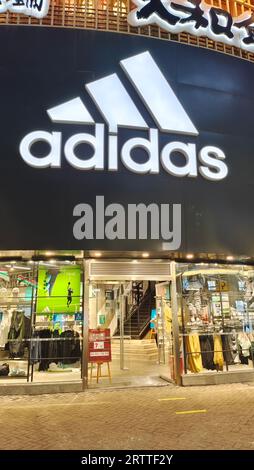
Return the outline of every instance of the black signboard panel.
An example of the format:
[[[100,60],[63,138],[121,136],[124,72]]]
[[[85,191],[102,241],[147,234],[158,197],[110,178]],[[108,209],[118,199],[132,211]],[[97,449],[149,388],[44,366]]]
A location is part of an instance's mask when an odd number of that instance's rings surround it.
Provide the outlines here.
[[[0,102],[1,124],[0,155],[0,249],[66,249],[161,250],[167,248],[163,239],[139,239],[117,239],[76,239],[73,234],[73,227],[76,220],[72,212],[78,204],[90,204],[95,213],[95,196],[105,196],[105,206],[112,203],[121,204],[127,210],[128,204],[170,204],[181,204],[182,236],[178,251],[188,251],[253,255],[254,247],[253,189],[254,161],[254,115],[254,63],[204,49],[155,39],[94,31],[28,27],[0,26],[1,44],[5,45],[0,52]],[[118,129],[118,171],[107,171],[108,128],[106,120],[85,88],[86,84],[115,73],[149,127],[158,130],[158,125],[120,65],[120,61],[146,51],[150,54],[198,131],[198,136],[159,131],[159,149],[173,141],[196,145],[197,169],[200,165],[198,154],[203,147],[212,146],[221,149],[226,156],[227,176],[219,181],[208,180],[201,175],[177,177],[164,170],[160,161],[158,174],[138,174],[127,169],[120,160],[120,149],[129,138],[148,137],[148,131],[123,127]],[[81,170],[73,167],[65,158],[64,145],[71,136],[80,133],[94,134],[94,125],[52,122],[46,110],[79,96],[95,122],[105,125],[104,155],[105,163],[103,170]],[[22,159],[19,148],[21,140],[28,134],[37,130],[62,134],[60,168],[33,168]],[[36,143],[32,148],[34,155],[46,155],[50,147]],[[92,149],[83,144],[77,150],[78,156],[92,156]],[[139,147],[133,158],[141,163],[148,157]],[[184,163],[183,157],[178,154],[171,158],[180,166]],[[158,84],[154,82],[154,95]],[[168,113],[174,113],[175,109],[168,109]],[[146,69],[142,78],[146,81]]]

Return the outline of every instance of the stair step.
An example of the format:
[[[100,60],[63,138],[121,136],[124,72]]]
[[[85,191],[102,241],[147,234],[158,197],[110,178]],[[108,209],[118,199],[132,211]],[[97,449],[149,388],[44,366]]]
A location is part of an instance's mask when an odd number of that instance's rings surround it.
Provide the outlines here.
[[[124,350],[126,354],[139,355],[143,355],[147,356],[155,354],[158,354],[158,352],[157,348],[153,348],[155,349],[149,351],[135,350],[128,349],[124,347]],[[112,352],[114,354],[120,354],[120,349],[117,350],[113,349]]]
[[[149,353],[149,352],[157,350],[157,348],[156,344],[152,345],[148,347],[143,347],[134,346],[130,346],[124,343],[124,348],[129,351],[135,351],[140,352],[140,351],[145,353]],[[112,346],[112,350],[116,351],[119,350],[120,350],[120,345],[118,346]]]
[[[124,358],[133,361],[137,360],[140,361],[140,360],[147,361],[156,361],[158,357],[158,353],[150,354],[151,355],[146,355],[138,354],[140,355],[134,354],[129,354],[125,352],[124,353]],[[112,358],[116,360],[120,359],[120,353],[116,353],[118,354],[112,354]],[[165,358],[167,357],[167,353],[165,353]]]
[[[150,343],[141,343],[142,340],[132,340],[124,339],[124,342],[127,346],[132,347],[137,347],[141,349],[145,348],[149,348],[154,347],[155,344],[156,346],[156,341],[154,340]],[[111,344],[115,346],[115,347],[119,347],[120,343],[120,340],[115,340],[113,339]]]

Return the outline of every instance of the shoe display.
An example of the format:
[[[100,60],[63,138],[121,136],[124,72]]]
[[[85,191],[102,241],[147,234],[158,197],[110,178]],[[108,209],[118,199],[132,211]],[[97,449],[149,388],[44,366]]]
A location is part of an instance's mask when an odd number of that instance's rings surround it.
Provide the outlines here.
[[[17,374],[17,368],[12,368],[10,371],[9,376],[16,376]]]

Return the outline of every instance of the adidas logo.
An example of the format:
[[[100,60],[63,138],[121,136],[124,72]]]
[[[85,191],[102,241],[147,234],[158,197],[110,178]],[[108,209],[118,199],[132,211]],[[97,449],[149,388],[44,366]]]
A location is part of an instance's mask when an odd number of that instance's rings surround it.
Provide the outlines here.
[[[120,61],[120,65],[128,80],[154,120],[158,128],[150,128],[141,114],[137,106],[133,101],[117,74],[112,74],[85,85],[86,90],[108,126],[108,150],[107,171],[117,171],[119,166],[119,157],[127,169],[138,174],[158,174],[161,166],[169,174],[180,177],[197,177],[199,172],[206,179],[217,181],[227,177],[228,170],[224,161],[226,157],[222,150],[213,146],[207,146],[198,151],[195,143],[185,143],[177,141],[170,141],[159,152],[159,132],[188,135],[194,137],[199,133],[150,53],[147,51]],[[71,166],[79,170],[105,170],[106,160],[104,153],[105,133],[105,124],[96,122],[80,97],[78,97],[47,110],[47,114],[53,123],[95,125],[95,134],[82,133],[74,134],[62,145],[63,137],[61,132],[34,131],[25,136],[20,143],[20,155],[27,164],[35,168],[61,168],[62,153]],[[126,141],[120,150],[118,144],[118,132],[121,127],[132,129],[140,129],[147,132],[148,138],[134,137]],[[36,156],[32,152],[33,145],[41,141],[48,142],[50,149],[48,155],[43,157]],[[84,143],[93,148],[93,156],[89,158],[79,158],[75,151],[79,145]],[[147,153],[147,162],[137,162],[133,157],[136,148],[141,148]],[[185,165],[178,166],[172,158],[176,152],[181,154],[185,159]]]

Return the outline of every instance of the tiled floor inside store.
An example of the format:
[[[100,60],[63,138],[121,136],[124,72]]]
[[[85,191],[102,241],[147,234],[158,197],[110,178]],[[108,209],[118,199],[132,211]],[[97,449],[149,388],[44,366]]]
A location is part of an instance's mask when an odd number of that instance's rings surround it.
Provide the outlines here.
[[[96,364],[93,368],[93,377],[91,381],[90,376],[90,363],[88,368],[89,386],[93,388],[117,386],[152,385],[158,385],[166,383],[166,381],[160,378],[161,375],[169,377],[169,366],[162,364],[148,364],[144,362],[138,362],[131,364],[126,363],[121,371],[119,363],[113,361],[110,363],[111,383],[108,377],[100,377],[98,383],[96,375],[97,371]],[[81,380],[81,372],[80,367],[70,367],[63,369],[54,366],[47,371],[41,371],[35,370],[33,376],[33,383],[62,382],[73,382]],[[1,377],[0,384],[25,383],[27,382],[26,377],[13,377]],[[108,372],[107,365],[105,362],[102,366],[102,375],[106,375]],[[26,370],[28,364],[19,362],[19,367]]]
[[[108,377],[99,377],[98,384],[96,375],[97,369],[95,364],[93,368],[93,377],[91,381],[90,377],[91,365],[89,364],[88,374],[89,380],[89,387],[94,388],[118,386],[126,386],[161,385],[166,384],[165,378],[170,379],[170,369],[168,364],[148,364],[145,362],[127,362],[124,366],[124,370],[121,370],[119,362],[113,361],[110,363],[111,379],[111,383]],[[55,365],[47,371],[42,371],[34,370],[33,383],[74,382],[79,382],[81,379],[81,373],[80,366],[73,367],[71,366],[64,369],[59,368]],[[9,376],[7,377],[0,377],[0,384],[16,384],[27,383],[27,377],[21,377]],[[253,371],[253,366],[250,360],[248,365],[241,364],[228,366],[228,371]],[[19,368],[27,371],[27,363],[24,361],[19,361]],[[222,372],[203,370],[201,374],[221,374]],[[102,367],[102,376],[108,373],[107,365],[105,362]],[[188,370],[187,375],[196,375]],[[227,372],[225,366],[223,372]]]

